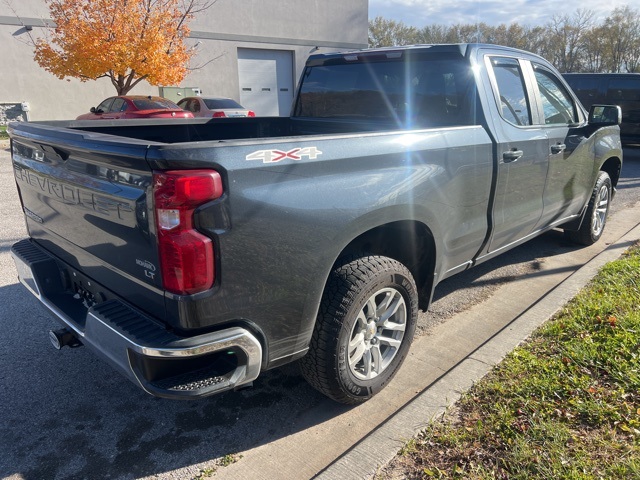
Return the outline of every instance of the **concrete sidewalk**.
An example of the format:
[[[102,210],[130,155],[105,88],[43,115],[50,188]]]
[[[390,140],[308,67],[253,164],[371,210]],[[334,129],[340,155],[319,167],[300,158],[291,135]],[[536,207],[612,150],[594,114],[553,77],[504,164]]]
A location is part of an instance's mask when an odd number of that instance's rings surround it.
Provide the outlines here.
[[[431,420],[439,417],[460,398],[461,394],[485,375],[511,351],[530,336],[533,331],[549,319],[584,287],[605,264],[618,258],[627,248],[640,239],[640,224],[636,224],[615,242],[519,314],[490,338],[476,348],[465,358],[443,374],[438,380],[432,383],[403,408],[315,477],[322,480],[338,479],[342,480],[370,478],[382,467],[392,460],[404,443],[425,428]],[[468,336],[464,333],[473,330],[479,321],[486,322],[488,318],[507,314],[523,302],[525,293],[521,287],[509,285],[513,292],[503,292],[493,301],[489,301],[459,316],[450,335],[462,339]]]

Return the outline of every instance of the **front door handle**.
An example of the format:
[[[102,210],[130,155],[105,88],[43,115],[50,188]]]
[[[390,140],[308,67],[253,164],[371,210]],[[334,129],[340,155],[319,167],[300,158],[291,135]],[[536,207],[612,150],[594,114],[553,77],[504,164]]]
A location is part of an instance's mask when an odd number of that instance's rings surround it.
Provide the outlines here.
[[[564,144],[558,143],[558,144],[551,146],[551,150],[552,154],[558,154],[562,152],[566,149],[566,145]]]
[[[518,150],[514,148],[514,149],[511,150],[503,153],[503,158],[504,162],[512,162],[517,160],[523,156],[523,152],[522,150]]]

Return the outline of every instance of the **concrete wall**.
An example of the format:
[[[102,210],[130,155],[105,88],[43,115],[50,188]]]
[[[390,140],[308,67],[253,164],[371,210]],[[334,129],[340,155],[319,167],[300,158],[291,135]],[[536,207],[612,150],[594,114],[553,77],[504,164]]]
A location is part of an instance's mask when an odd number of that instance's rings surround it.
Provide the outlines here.
[[[199,14],[191,23],[191,36],[187,42],[197,48],[197,52],[191,63],[192,71],[178,87],[200,87],[205,95],[219,95],[239,99],[237,48],[251,48],[292,51],[294,60],[294,86],[299,77],[308,54],[312,51],[323,52],[367,47],[368,0],[218,0],[211,8]],[[18,103],[26,101],[30,104],[29,120],[69,119],[86,112],[105,98],[115,94],[115,89],[108,79],[86,82],[73,79],[60,80],[38,66],[33,59],[33,49],[30,43],[33,39],[45,36],[48,29],[42,25],[49,16],[45,0],[12,0],[8,3],[0,1],[0,44],[3,50],[0,59],[0,103]],[[142,82],[129,93],[158,95],[158,87]]]

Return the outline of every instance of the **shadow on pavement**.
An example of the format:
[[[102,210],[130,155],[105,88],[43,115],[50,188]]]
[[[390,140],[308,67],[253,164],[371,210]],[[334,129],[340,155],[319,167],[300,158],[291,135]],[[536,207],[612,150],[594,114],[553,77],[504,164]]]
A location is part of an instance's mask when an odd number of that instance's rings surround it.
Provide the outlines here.
[[[0,344],[2,364],[1,383],[9,388],[0,390],[0,404],[4,406],[3,424],[0,450],[4,452],[0,467],[0,476],[20,475],[23,479],[134,478],[157,475],[265,444],[341,415],[350,409],[330,401],[307,385],[294,365],[263,373],[251,389],[228,393],[198,401],[173,401],[151,397],[122,377],[85,348],[56,351],[48,344],[47,331],[58,326],[21,285],[13,284],[0,289],[2,304],[12,306],[0,313],[5,332]],[[446,281],[437,288],[435,306],[464,286],[468,288],[471,284],[495,286],[536,271],[537,258],[561,253],[574,246],[558,244],[563,238],[561,232],[552,232],[509,253]]]

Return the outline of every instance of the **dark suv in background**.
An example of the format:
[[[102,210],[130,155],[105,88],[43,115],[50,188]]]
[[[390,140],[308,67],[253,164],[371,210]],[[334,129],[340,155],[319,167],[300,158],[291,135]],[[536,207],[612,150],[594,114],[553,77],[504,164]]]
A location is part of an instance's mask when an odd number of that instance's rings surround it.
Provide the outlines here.
[[[622,110],[621,139],[624,144],[640,144],[640,73],[571,73],[563,75],[584,106],[588,110],[592,104],[612,104],[620,106]]]

